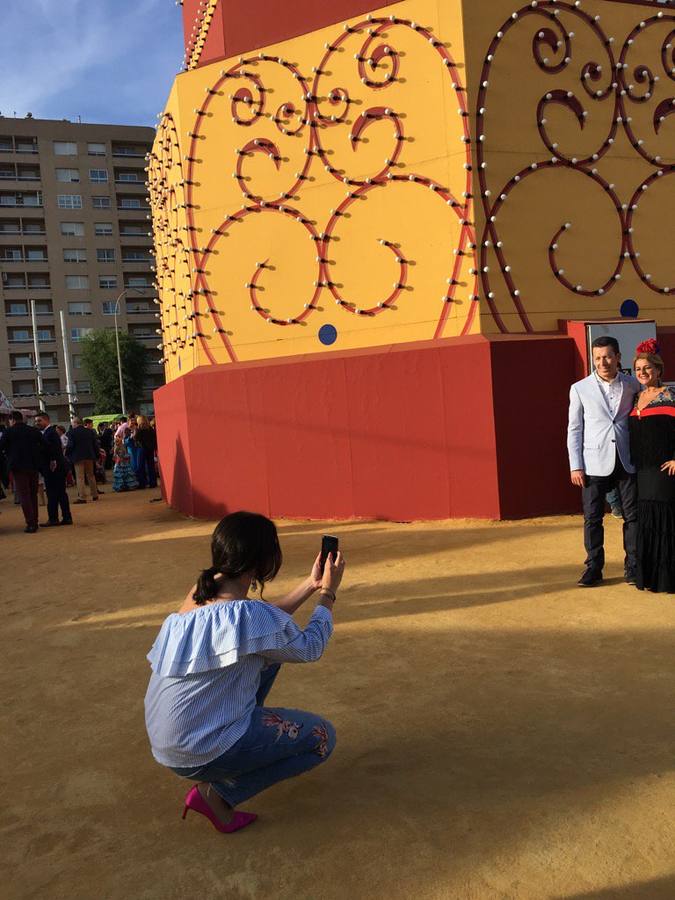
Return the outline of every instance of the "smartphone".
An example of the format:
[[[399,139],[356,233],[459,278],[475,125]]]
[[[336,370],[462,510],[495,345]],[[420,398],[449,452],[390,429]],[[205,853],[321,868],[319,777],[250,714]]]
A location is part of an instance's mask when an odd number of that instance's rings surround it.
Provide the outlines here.
[[[326,561],[329,555],[333,555],[334,561],[337,555],[339,544],[338,538],[330,535],[323,535],[322,539],[321,552],[320,571],[323,573]]]

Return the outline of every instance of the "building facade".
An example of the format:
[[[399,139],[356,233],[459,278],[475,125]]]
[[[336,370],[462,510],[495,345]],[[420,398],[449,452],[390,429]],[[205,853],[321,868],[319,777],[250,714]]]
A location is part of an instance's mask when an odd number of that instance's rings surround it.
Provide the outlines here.
[[[77,413],[89,415],[95,404],[78,349],[81,339],[93,329],[114,329],[116,305],[118,327],[140,339],[153,354],[143,397],[143,408],[150,411],[153,389],[165,382],[159,359],[152,248],[146,182],[146,157],[154,137],[154,129],[146,127],[82,124],[74,122],[2,117],[0,121],[0,389],[19,407],[38,408],[38,391],[30,301],[35,301],[44,404],[54,419],[65,421],[68,413],[67,381],[59,311],[64,314]]]

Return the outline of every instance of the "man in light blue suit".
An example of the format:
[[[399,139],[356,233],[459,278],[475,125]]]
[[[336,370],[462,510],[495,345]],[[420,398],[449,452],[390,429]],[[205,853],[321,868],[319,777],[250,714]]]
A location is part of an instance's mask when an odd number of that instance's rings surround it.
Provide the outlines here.
[[[625,555],[625,581],[635,585],[637,526],[637,493],[634,467],[630,455],[628,420],[639,385],[637,380],[620,372],[620,355],[618,341],[609,335],[594,339],[592,346],[593,374],[571,386],[567,443],[572,483],[582,489],[584,520],[584,541],[587,555],[584,571],[578,583],[581,587],[590,587],[601,583],[604,564],[604,537],[603,520],[606,494],[614,488],[618,489],[624,516],[623,535]]]

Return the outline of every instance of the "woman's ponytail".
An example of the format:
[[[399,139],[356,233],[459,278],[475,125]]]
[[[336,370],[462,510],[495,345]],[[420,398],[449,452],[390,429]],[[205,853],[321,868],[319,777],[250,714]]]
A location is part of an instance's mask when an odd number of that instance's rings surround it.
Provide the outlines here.
[[[198,580],[196,589],[193,595],[194,602],[198,605],[203,605],[218,595],[218,586],[214,576],[220,572],[217,567],[213,566],[202,571]]]
[[[196,605],[203,605],[218,596],[222,581],[215,579],[219,574],[226,581],[236,580],[245,575],[260,583],[260,596],[262,600],[264,584],[275,577],[282,563],[282,555],[275,524],[262,515],[240,511],[228,515],[221,520],[213,532],[211,543],[212,566],[202,571],[193,596]]]

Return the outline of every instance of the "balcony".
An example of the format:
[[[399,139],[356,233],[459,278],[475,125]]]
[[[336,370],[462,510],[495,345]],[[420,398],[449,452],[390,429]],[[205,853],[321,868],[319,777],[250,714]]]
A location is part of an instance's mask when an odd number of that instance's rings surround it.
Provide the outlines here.
[[[138,185],[145,186],[146,176],[144,169],[139,168],[131,170],[126,170],[115,168],[114,171],[114,180],[116,184],[127,185]]]
[[[27,207],[42,208],[43,204],[41,192],[29,193],[20,193],[2,192],[0,195],[0,208],[22,208]]]
[[[122,211],[126,214],[133,213],[143,213],[147,214],[150,210],[150,207],[145,196],[120,197],[118,194],[117,199],[117,210]]]
[[[112,152],[113,156],[128,158],[145,159],[146,154],[151,150],[150,145],[130,143],[119,143],[112,141]]]
[[[40,181],[40,170],[39,166],[27,166],[7,164],[0,165],[0,181],[14,181],[18,182],[35,181]]]

